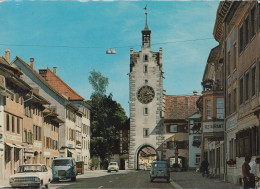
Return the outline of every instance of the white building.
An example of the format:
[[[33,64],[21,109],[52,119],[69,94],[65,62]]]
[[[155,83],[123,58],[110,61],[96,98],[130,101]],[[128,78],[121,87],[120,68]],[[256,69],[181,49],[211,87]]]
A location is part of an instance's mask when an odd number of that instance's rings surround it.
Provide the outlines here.
[[[144,30],[142,30],[142,46],[141,51],[135,53],[131,47],[130,54],[130,66],[129,81],[130,95],[129,99],[130,111],[130,137],[129,160],[128,168],[133,169],[138,169],[138,155],[141,150],[146,147],[150,147],[157,151],[157,157],[161,158],[162,150],[157,148],[162,144],[164,139],[163,134],[163,123],[162,119],[163,115],[163,85],[162,52],[162,48],[160,48],[159,52],[151,52],[151,30],[149,30],[147,23],[147,12],[146,14],[146,22]]]

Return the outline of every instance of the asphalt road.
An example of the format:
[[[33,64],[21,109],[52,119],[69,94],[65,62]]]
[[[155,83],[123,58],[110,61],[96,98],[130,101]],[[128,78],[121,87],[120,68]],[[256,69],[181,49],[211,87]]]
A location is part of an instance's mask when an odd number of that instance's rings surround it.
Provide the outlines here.
[[[159,179],[153,180],[155,181],[151,183],[149,177],[149,171],[140,171],[124,172],[120,171],[117,173],[103,173],[101,176],[92,178],[77,177],[77,181],[75,182],[67,181],[63,181],[56,183],[51,183],[48,187],[52,189],[71,188],[99,188],[97,189],[106,188],[173,188],[173,186],[165,180],[163,179]]]

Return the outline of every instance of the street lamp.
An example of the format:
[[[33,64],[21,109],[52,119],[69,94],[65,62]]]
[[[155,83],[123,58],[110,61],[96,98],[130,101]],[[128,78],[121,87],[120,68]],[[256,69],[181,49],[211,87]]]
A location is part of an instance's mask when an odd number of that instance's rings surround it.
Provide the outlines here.
[[[115,49],[109,48],[111,49],[107,49],[106,54],[116,54],[116,53]]]

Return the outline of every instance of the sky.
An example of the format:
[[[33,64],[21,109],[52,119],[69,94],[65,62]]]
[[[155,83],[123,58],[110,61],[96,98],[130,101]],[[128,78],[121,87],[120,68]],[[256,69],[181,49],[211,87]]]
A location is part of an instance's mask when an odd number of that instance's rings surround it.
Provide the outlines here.
[[[130,47],[136,52],[141,51],[141,32],[145,25],[145,12],[144,8],[147,4],[148,16],[148,25],[151,32],[151,50],[157,53],[162,46],[163,52],[164,89],[167,95],[193,95],[193,90],[197,90],[200,94],[202,90],[201,83],[207,59],[211,49],[219,44],[214,40],[213,31],[219,1],[139,1],[125,0],[117,1],[113,0],[101,1],[97,0],[59,1],[44,1],[0,0],[0,55],[4,57],[5,49],[10,49],[11,55],[11,62],[17,55],[29,64],[29,58],[34,58],[36,70],[40,69],[57,67],[57,75],[81,96],[89,100],[93,90],[88,80],[90,72],[94,70],[109,78],[109,84],[106,94],[113,93],[113,99],[120,103],[129,117],[129,78],[128,74],[130,70]],[[116,49],[116,54],[105,54],[108,48]]]

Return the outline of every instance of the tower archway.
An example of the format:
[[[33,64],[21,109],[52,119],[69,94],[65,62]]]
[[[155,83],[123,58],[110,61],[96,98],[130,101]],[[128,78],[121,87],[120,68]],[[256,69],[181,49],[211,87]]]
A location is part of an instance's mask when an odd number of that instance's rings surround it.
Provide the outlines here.
[[[159,157],[155,147],[153,145],[149,144],[145,143],[147,144],[140,145],[136,150],[135,157],[135,169],[144,169],[151,165],[152,161],[157,160],[158,160]]]

